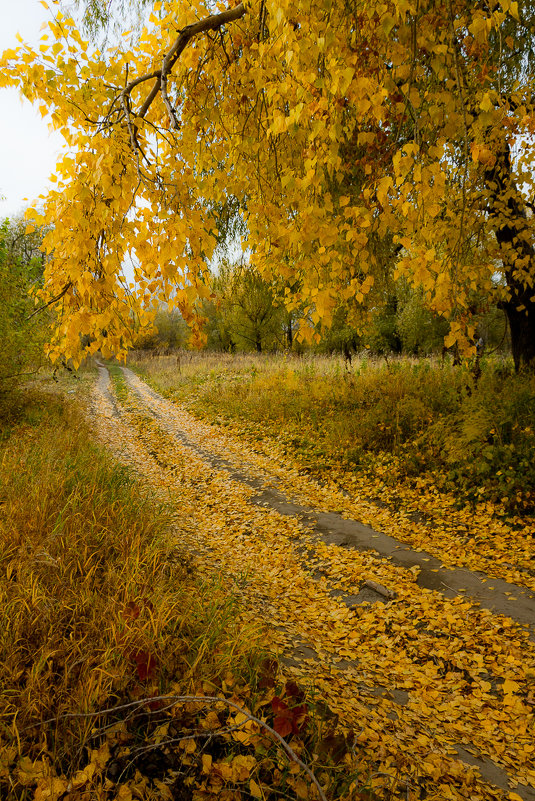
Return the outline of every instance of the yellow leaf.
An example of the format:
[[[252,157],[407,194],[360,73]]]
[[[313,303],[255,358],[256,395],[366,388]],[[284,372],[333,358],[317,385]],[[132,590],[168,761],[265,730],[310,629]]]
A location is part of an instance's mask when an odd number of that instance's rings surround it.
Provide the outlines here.
[[[120,785],[118,792],[115,796],[114,801],[132,801],[132,793],[129,787],[125,785]]]
[[[480,107],[482,110],[487,112],[492,110],[494,107],[494,105],[492,101],[488,92],[487,92],[480,103]]]
[[[251,779],[249,783],[249,787],[250,793],[253,798],[259,799],[263,799],[263,794],[261,789],[259,785],[252,779]]]
[[[84,768],[84,769],[77,772],[72,781],[74,787],[80,787],[87,783],[91,779],[95,772],[96,767],[96,763],[91,763]]]
[[[225,782],[233,780],[234,775],[231,767],[228,763],[224,762],[218,762],[213,764],[216,771]]]
[[[212,765],[212,756],[209,754],[203,754],[202,757],[202,767],[203,773],[210,773],[210,772]]]
[[[384,15],[381,21],[381,26],[386,35],[388,36],[396,24],[396,20],[390,15]]]
[[[221,723],[216,712],[212,710],[201,720],[201,728],[208,729],[216,729],[220,727]]]
[[[508,679],[503,682],[502,689],[505,694],[509,694],[519,691],[519,685],[515,682]]]
[[[17,772],[19,781],[22,785],[27,786],[32,784],[39,778],[46,774],[48,771],[46,763],[42,760],[33,761],[27,757],[23,757],[18,764]]]
[[[234,758],[231,763],[233,776],[234,781],[241,782],[246,781],[249,777],[251,772],[256,765],[256,759],[252,756],[241,756],[241,755]]]
[[[195,739],[191,738],[184,741],[181,741],[181,744],[187,754],[195,753],[196,749],[196,744]]]
[[[37,786],[34,794],[33,801],[57,801],[64,796],[70,784],[65,780],[58,777],[51,777],[46,779],[40,779]]]
[[[152,780],[154,784],[158,791],[158,798],[164,801],[173,801],[174,796],[170,789],[168,785],[164,784],[160,779],[154,778]]]

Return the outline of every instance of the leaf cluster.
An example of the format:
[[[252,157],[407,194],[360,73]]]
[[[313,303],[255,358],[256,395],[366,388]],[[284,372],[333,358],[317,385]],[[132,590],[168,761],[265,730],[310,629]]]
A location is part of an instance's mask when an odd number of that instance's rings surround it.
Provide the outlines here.
[[[279,276],[295,288],[285,301],[289,311],[302,304],[301,335],[311,341],[318,323],[328,327],[339,302],[363,304],[386,278],[402,279],[417,289],[424,305],[451,323],[446,343],[470,355],[473,349],[472,293],[503,303],[510,317],[523,310],[533,319],[533,217],[528,213],[533,184],[532,158],[535,111],[531,62],[533,4],[507,1],[490,4],[457,0],[387,3],[379,0],[359,5],[261,2],[215,11],[203,2],[158,2],[135,39],[102,51],[89,47],[72,19],[59,14],[37,51],[25,46],[3,54],[2,85],[16,85],[49,116],[72,150],[58,165],[56,185],[35,220],[54,226],[44,244],[54,259],[46,273],[43,299],[58,298],[59,321],[49,351],[53,359],[63,353],[80,360],[79,332],[89,335],[93,351],[122,354],[150,324],[160,303],[178,308],[186,321],[194,324],[199,300],[208,299],[207,270],[227,233],[246,237],[252,267],[267,281]],[[529,338],[514,342],[516,363],[534,361]],[[96,25],[106,19],[106,6],[98,0],[85,4]],[[132,259],[135,281],[125,280],[123,264]]]

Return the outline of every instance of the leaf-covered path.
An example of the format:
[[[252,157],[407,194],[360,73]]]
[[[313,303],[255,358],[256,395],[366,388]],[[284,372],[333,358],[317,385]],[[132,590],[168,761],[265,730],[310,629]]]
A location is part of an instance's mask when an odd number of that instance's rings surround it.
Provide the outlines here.
[[[535,799],[535,649],[533,641],[535,606],[532,591],[493,578],[491,591],[481,577],[467,570],[444,568],[436,555],[413,551],[406,545],[338,514],[340,499],[300,474],[295,467],[260,453],[222,428],[202,424],[182,408],[162,398],[126,368],[127,392],[113,393],[106,368],[101,367],[91,410],[101,439],[151,484],[174,509],[176,543],[191,555],[200,574],[220,577],[241,600],[245,615],[265,623],[269,646],[278,651],[287,673],[321,697],[341,729],[355,732],[355,750],[363,766],[362,780],[375,772],[375,785],[403,788],[404,799]],[[396,595],[391,601],[372,589],[374,581]]]

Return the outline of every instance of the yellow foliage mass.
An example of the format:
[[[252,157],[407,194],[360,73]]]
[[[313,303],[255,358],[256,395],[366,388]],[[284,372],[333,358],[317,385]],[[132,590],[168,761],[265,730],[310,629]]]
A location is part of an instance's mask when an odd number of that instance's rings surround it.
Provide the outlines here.
[[[516,3],[502,4],[502,11],[486,12],[467,0],[446,4],[438,14],[433,2],[419,3],[416,23],[414,3],[370,0],[348,18],[348,4],[254,0],[214,17],[212,28],[221,28],[221,37],[191,36],[185,26],[207,19],[207,5],[199,0],[166,0],[137,37],[103,53],[87,45],[71,18],[57,16],[36,52],[26,45],[5,52],[0,62],[0,86],[17,85],[63,135],[70,151],[58,162],[54,188],[41,200],[44,212],[30,211],[31,219],[51,227],[44,244],[49,260],[42,298],[70,321],[57,327],[48,355],[81,358],[79,333],[92,337],[105,355],[122,354],[132,343],[132,331],[150,323],[142,310],[155,300],[180,308],[187,320],[193,320],[196,298],[206,293],[206,271],[215,249],[213,207],[239,197],[248,233],[246,247],[256,268],[266,276],[279,275],[283,261],[315,319],[328,322],[340,292],[362,304],[372,289],[367,276],[382,273],[379,242],[387,240],[404,245],[397,272],[424,289],[428,302],[441,313],[452,313],[459,324],[451,341],[466,343],[470,283],[484,293],[490,292],[500,254],[493,232],[507,213],[507,198],[490,218],[483,213],[488,203],[485,167],[503,156],[512,141],[525,137],[524,164],[533,153],[535,124],[529,79],[514,85],[507,97],[496,90],[496,68],[488,44],[500,40],[500,59],[512,54],[523,33]],[[529,283],[531,266],[514,261],[514,252],[504,259],[519,280]],[[135,263],[135,284],[127,284],[122,269],[128,258]],[[533,177],[519,163],[516,184],[525,186]],[[186,46],[176,62],[171,48],[175,39]],[[524,237],[533,224],[523,215]]]

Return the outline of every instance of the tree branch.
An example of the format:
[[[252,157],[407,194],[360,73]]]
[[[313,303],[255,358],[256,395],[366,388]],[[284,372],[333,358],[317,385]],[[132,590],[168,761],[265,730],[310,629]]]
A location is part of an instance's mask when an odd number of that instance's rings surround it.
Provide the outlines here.
[[[4,381],[10,379],[23,376],[33,375],[39,372],[41,368],[42,367],[38,367],[36,370],[23,372],[19,373],[2,376],[0,376],[0,381]]]
[[[35,315],[39,313],[62,298],[72,286],[72,282],[70,280],[60,293],[45,304],[34,311],[26,318],[27,321],[31,319]]]
[[[87,713],[68,713],[42,721],[26,728],[21,731],[53,723],[57,723],[62,720],[73,719],[84,719],[93,718],[106,714],[154,703],[160,701],[164,702],[169,701],[171,706],[180,703],[198,703],[202,705],[215,705],[222,704],[227,706],[239,713],[247,720],[257,724],[262,729],[268,732],[280,745],[290,759],[298,765],[307,775],[317,789],[320,801],[328,801],[318,780],[311,769],[299,757],[283,737],[273,728],[263,720],[257,717],[238,704],[227,698],[218,696],[208,696],[176,695],[170,694],[144,698],[118,706]]]
[[[128,84],[123,91],[124,94],[129,93],[136,86],[144,81],[156,78],[155,83],[144,102],[137,116],[144,117],[161,88],[162,75],[166,76],[170,71],[190,40],[199,34],[211,30],[216,30],[228,23],[242,18],[246,12],[246,8],[243,2],[233,8],[219,14],[212,15],[195,23],[189,25],[182,29],[169,51],[164,58],[162,70],[158,70],[140,77]]]

